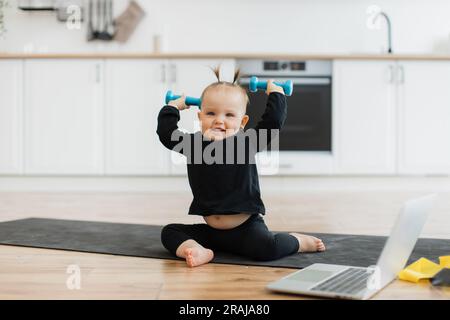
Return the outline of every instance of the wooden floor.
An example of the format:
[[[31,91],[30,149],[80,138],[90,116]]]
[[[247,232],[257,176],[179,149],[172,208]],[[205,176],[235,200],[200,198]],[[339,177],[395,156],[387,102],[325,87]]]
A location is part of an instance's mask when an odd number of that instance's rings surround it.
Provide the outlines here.
[[[9,246],[0,246],[0,299],[303,299],[298,296],[272,293],[264,289],[267,283],[295,271],[294,269],[210,264],[191,269],[180,261],[115,256]],[[263,196],[267,209],[266,222],[271,230],[387,235],[404,200],[422,194],[415,192],[321,192],[294,193],[281,195],[267,194]],[[149,224],[188,223],[202,222],[201,217],[187,216],[186,212],[191,199],[188,193],[12,193],[0,193],[0,221],[31,217],[38,217]],[[434,289],[426,282],[415,284],[396,280],[374,297],[374,299],[450,299],[450,289]],[[450,238],[450,193],[441,193],[421,236],[423,237]],[[69,290],[65,284],[69,276],[66,272],[69,265],[79,265],[81,272],[81,289]]]

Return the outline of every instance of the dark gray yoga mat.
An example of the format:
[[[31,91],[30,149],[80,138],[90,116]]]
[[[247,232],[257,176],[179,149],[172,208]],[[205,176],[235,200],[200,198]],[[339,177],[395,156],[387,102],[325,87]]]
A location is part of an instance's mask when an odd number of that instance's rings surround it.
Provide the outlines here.
[[[165,250],[160,241],[160,232],[163,226],[97,222],[31,218],[29,219],[17,220],[0,223],[0,244],[53,249],[57,249],[138,257],[169,259],[178,259]],[[314,235],[323,239],[328,251],[320,253],[312,253],[296,254],[273,261],[265,262],[254,261],[238,256],[219,252],[215,253],[214,263],[279,267],[296,268],[303,268],[315,263],[324,263],[350,265],[365,267],[376,264],[379,255],[387,237],[356,235],[328,234],[315,233]],[[438,239],[419,239],[413,253],[409,259],[409,263],[423,257],[437,262],[437,257],[450,254],[450,240]]]

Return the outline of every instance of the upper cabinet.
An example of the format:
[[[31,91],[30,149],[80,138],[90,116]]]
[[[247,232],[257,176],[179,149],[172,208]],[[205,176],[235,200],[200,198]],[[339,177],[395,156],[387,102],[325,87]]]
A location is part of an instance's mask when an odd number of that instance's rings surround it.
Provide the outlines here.
[[[0,62],[0,155],[0,174],[19,174],[23,173],[23,156],[22,152],[23,138],[22,131],[23,133],[23,62],[20,60],[4,60]]]
[[[404,174],[450,174],[450,62],[444,61],[399,61],[398,66],[399,90],[399,125],[398,129],[399,145],[399,173]]]
[[[333,90],[334,97],[333,102],[334,132],[336,169],[338,173],[359,174],[390,174],[395,173],[395,168],[396,133],[395,129],[396,115],[396,102],[395,63],[391,61],[345,61],[334,61],[333,79],[334,83]]]
[[[170,169],[169,152],[160,142],[156,133],[158,113],[164,104],[164,95],[168,85],[167,78],[167,60],[127,60],[106,60],[106,106],[105,110],[106,174],[159,175],[168,174]]]
[[[103,95],[104,68],[102,60],[69,60],[63,59],[51,60],[25,60],[25,174],[103,174]]]

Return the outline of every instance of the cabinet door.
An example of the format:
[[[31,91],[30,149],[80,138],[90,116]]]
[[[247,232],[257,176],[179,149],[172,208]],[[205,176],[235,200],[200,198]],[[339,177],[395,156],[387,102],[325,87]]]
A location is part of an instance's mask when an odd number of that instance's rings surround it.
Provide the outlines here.
[[[158,113],[164,104],[165,84],[164,85],[166,61],[160,60],[108,60],[106,64],[107,84],[106,89],[106,174],[169,174],[169,153],[160,142],[156,133]]]
[[[395,150],[396,146],[395,123],[395,98],[394,69],[395,63],[391,61],[334,61],[333,83],[334,98],[333,103],[333,130],[334,152],[336,156],[336,172],[350,174],[387,174],[395,172]]]
[[[44,59],[42,60],[28,60],[25,65],[26,73],[25,124],[25,172],[31,174],[103,174],[103,125],[102,121],[103,113],[103,68],[102,61],[94,60],[56,59],[52,60]]]
[[[205,87],[217,80],[211,68],[221,65],[221,74],[224,80],[228,81],[232,80],[233,70],[234,72],[235,61],[230,59],[221,60],[213,59],[175,59],[169,61],[168,70],[168,79],[170,83],[169,87],[178,94],[184,94],[195,97],[200,97]],[[200,126],[197,114],[199,110],[197,107],[191,107],[190,109],[181,111],[179,125],[180,129],[187,132],[195,132],[200,130]],[[184,156],[172,152],[171,156],[172,170],[172,174],[186,174],[186,162]]]
[[[399,160],[399,172],[406,174],[450,174],[450,62],[444,61],[399,61],[399,68],[399,141],[400,145]]]
[[[22,152],[23,141],[22,132],[22,110],[23,82],[22,78],[23,68],[23,62],[20,60],[4,60],[0,62],[0,154],[0,174],[19,174],[23,172],[22,159],[23,161]]]

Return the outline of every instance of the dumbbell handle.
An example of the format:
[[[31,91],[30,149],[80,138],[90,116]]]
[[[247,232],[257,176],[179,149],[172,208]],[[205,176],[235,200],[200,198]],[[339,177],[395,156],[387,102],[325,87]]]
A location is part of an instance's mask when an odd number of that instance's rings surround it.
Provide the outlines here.
[[[258,88],[259,89],[266,90],[267,88],[267,81],[259,81],[257,77],[254,76],[250,78],[249,88],[251,92],[256,92]],[[293,84],[292,80],[288,80],[284,82],[278,82],[274,81],[274,84],[283,88],[285,94],[288,96],[292,95],[293,88]]]
[[[190,105],[201,106],[201,100],[202,99],[193,97],[187,96],[186,95],[185,100],[186,105]],[[168,104],[170,101],[175,100],[181,97],[181,95],[174,95],[171,90],[167,91],[165,99],[165,103]]]

